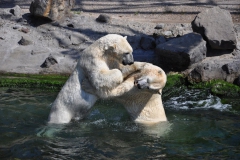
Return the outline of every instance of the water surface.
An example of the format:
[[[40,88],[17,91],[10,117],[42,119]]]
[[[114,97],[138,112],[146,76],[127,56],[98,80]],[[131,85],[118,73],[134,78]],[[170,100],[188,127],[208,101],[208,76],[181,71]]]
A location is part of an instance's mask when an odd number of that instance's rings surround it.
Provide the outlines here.
[[[111,101],[99,101],[94,107],[86,119],[79,121],[74,121],[68,124],[62,125],[47,125],[47,119],[51,105],[57,94],[56,92],[42,91],[36,91],[28,89],[18,89],[0,88],[0,159],[104,159],[159,159],[163,158],[168,159],[240,159],[240,122],[239,111],[235,110],[233,106],[227,104],[223,105],[218,97],[211,95],[208,91],[202,90],[192,90],[182,89],[172,96],[168,98],[164,98],[164,105],[169,122],[160,123],[150,127],[145,127],[132,122],[124,108],[120,105]]]

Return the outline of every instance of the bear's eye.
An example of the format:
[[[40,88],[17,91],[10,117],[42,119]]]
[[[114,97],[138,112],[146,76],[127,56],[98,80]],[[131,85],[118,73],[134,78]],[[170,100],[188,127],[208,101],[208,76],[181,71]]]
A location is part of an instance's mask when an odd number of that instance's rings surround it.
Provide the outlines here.
[[[162,72],[163,71],[159,70],[158,73],[161,74]]]
[[[129,53],[125,53],[125,55],[131,54]]]

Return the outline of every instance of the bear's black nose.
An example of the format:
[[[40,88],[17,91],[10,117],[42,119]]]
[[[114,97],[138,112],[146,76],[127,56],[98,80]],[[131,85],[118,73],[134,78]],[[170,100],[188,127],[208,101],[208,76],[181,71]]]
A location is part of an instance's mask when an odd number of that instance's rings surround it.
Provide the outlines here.
[[[135,62],[129,62],[128,66],[129,65],[131,65]]]
[[[138,89],[141,89],[141,85],[139,84],[137,84]]]

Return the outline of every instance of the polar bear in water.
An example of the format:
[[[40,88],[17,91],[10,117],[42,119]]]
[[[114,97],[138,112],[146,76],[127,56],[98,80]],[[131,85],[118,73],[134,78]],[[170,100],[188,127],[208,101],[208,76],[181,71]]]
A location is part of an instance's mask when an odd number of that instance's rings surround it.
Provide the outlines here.
[[[167,77],[164,71],[160,67],[153,65],[149,63],[137,62],[142,63],[143,69],[138,72],[136,72],[127,77],[125,81],[120,85],[112,90],[111,93],[108,93],[108,99],[111,98],[123,104],[126,109],[134,121],[138,123],[145,124],[153,124],[164,121],[167,121],[165,111],[163,107],[161,94],[167,80]],[[84,80],[82,84],[83,89],[88,92],[94,93],[94,87],[90,84],[88,80]],[[104,98],[100,95],[97,96]]]
[[[127,42],[126,38],[116,34],[109,34],[99,39],[83,51],[75,69],[65,84],[62,88],[52,106],[49,117],[49,123],[69,123],[73,119],[81,119],[85,117],[98,98],[97,94],[104,98],[107,98],[109,93],[111,93],[113,89],[122,83],[125,77],[134,72],[141,69],[144,63],[134,63],[132,52],[132,48],[128,42]],[[84,79],[87,79],[89,83],[93,86],[93,90],[92,94],[86,92],[81,88],[81,84]]]

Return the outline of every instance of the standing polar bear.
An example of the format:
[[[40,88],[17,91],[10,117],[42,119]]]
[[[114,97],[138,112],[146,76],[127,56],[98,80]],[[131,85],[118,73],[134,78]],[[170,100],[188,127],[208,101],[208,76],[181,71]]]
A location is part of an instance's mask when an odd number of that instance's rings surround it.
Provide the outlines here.
[[[167,77],[165,73],[160,67],[147,63],[140,72],[136,72],[136,73],[131,75],[125,82],[130,84],[127,85],[130,86],[134,81],[136,85],[130,89],[131,88],[125,89],[130,91],[126,92],[120,96],[113,99],[115,99],[122,104],[123,104],[133,120],[138,123],[145,124],[151,124],[163,121],[167,121],[167,119],[164,108],[162,102],[162,90],[165,86],[167,79]]]
[[[122,104],[123,104],[133,120],[138,123],[143,124],[153,124],[158,122],[167,121],[165,111],[163,107],[161,95],[163,89],[167,81],[167,77],[164,71],[160,67],[153,65],[149,63],[142,63],[143,67],[139,72],[136,72],[130,75],[123,83],[112,90],[111,93],[108,93],[109,98],[111,97]],[[94,90],[89,82],[84,80],[83,83],[83,89],[93,94]],[[140,63],[142,62],[137,62]]]
[[[79,60],[73,72],[65,84],[62,88],[52,106],[49,117],[49,123],[67,123],[71,121],[71,119],[82,119],[87,114],[90,109],[94,104],[98,98],[96,95],[101,95],[101,98],[107,98],[109,93],[116,87],[122,83],[124,78],[130,74],[136,71],[141,69],[143,65],[142,63],[134,63],[132,52],[132,48],[128,42],[127,42],[126,38],[119,35],[114,34],[110,34],[101,38],[96,41],[82,52]],[[81,84],[84,79],[88,79],[89,83],[93,86],[94,94],[87,93],[81,88]]]

